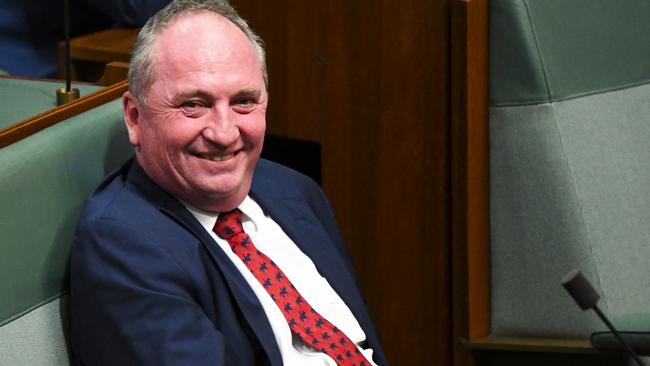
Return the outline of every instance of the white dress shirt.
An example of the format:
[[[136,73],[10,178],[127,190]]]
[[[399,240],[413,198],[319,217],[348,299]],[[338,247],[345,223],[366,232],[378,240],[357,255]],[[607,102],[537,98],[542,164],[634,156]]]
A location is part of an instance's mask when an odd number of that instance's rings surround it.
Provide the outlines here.
[[[283,231],[278,224],[265,214],[257,203],[247,196],[238,208],[242,211],[243,230],[249,235],[256,248],[273,260],[309,304],[319,313],[347,335],[351,341],[358,345],[366,340],[365,334],[347,306],[329,284],[318,272],[314,264]],[[232,250],[227,241],[218,237],[212,230],[219,215],[199,210],[186,204],[187,208],[197,219],[227,255],[241,273],[259,300],[270,323],[282,357],[284,365],[309,366],[336,366],[336,362],[326,354],[314,350],[292,334],[286,320],[281,311],[264,288],[241,260]],[[364,355],[374,365],[372,361],[372,349],[359,348]]]

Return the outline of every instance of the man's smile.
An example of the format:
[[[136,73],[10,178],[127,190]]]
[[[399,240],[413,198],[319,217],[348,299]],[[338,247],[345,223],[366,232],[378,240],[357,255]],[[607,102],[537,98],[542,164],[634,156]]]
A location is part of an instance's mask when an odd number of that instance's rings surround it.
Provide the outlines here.
[[[228,160],[234,157],[236,153],[237,152],[233,152],[231,153],[200,153],[194,154],[197,156],[202,159],[213,161],[223,161]]]

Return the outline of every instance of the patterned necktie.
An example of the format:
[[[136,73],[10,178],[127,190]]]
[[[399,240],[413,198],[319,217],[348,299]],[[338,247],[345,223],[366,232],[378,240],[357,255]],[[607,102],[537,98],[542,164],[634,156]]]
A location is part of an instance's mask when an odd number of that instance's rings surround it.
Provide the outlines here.
[[[240,210],[236,209],[219,215],[213,230],[220,237],[227,240],[232,249],[267,291],[283,314],[292,332],[314,349],[328,355],[342,366],[369,366],[370,364],[352,341],[341,331],[314,310],[301,295],[275,263],[264,254],[256,249],[249,237],[243,230]]]

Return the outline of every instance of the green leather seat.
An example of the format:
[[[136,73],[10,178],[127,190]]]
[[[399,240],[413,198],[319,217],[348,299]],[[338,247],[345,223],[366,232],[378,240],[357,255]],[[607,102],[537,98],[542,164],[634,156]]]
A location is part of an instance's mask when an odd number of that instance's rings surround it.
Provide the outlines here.
[[[54,81],[21,79],[9,78],[0,77],[0,130],[4,129],[16,123],[56,107],[56,90],[66,86],[63,83]],[[80,93],[82,97],[92,93],[103,87],[85,84],[73,84],[72,87],[79,89]]]
[[[0,150],[0,230],[2,236],[0,246],[0,365],[68,365],[69,359],[65,338],[67,326],[67,309],[65,305],[67,260],[78,215],[85,199],[104,176],[128,158],[132,153],[126,134],[121,111],[121,102],[117,100],[61,122]]]
[[[490,0],[490,196],[492,279],[492,333],[499,336],[521,337],[586,338],[602,327],[595,315],[581,312],[559,284],[563,275],[573,268],[581,270],[601,293],[600,307],[613,318],[650,314],[650,139],[650,1],[641,0]]]

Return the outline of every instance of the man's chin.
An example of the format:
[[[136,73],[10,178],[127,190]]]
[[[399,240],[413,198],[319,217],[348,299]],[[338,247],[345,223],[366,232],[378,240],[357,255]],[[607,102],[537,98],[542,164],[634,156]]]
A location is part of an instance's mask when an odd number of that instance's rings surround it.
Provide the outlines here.
[[[230,189],[224,189],[224,187],[207,187],[211,189],[202,189],[200,194],[195,194],[200,190],[191,191],[191,196],[187,198],[189,203],[198,208],[206,211],[215,212],[222,212],[231,210],[237,207],[246,197],[249,188],[243,189],[241,184]],[[247,185],[248,188],[251,185]]]

